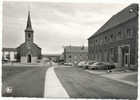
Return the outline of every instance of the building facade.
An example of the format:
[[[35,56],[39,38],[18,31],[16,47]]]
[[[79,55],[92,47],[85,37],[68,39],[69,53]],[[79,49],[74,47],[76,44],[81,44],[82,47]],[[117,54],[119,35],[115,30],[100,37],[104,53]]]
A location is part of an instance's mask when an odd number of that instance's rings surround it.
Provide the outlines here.
[[[88,39],[89,55],[89,59],[92,60],[107,62],[115,63],[117,67],[127,67],[136,68],[137,70],[138,60],[138,4],[132,4],[121,11],[115,15],[110,18],[103,26]]]
[[[45,54],[47,55],[42,55],[43,58],[46,58],[53,61],[54,62],[59,62],[60,58],[61,55],[59,54]]]
[[[83,46],[84,47],[76,46],[65,46],[64,49],[64,54],[63,52],[64,58],[64,62],[67,63],[73,63],[81,61],[85,61],[88,60],[88,48]]]
[[[17,52],[16,48],[3,48],[2,51],[3,53],[2,57],[2,61],[10,62],[11,61],[15,61],[16,63],[17,59]]]
[[[21,45],[16,48],[9,49],[7,48],[3,49],[3,56],[5,55],[4,53],[8,51],[6,50],[12,50],[13,52],[13,49],[15,53],[16,51],[16,61],[23,63],[36,63],[38,60],[39,59],[41,58],[41,48],[37,46],[34,42],[34,32],[32,28],[30,14],[30,12],[28,12],[27,27],[26,25],[25,34],[25,42],[21,44]]]

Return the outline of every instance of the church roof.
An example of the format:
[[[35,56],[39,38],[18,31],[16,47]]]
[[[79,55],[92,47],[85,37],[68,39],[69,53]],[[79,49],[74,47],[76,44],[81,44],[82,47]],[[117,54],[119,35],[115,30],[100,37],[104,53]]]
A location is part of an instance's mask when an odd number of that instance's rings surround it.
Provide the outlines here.
[[[19,46],[16,48],[21,48],[26,46],[26,42],[23,43]],[[33,43],[30,45],[32,45],[40,49],[41,49],[37,44]]]
[[[118,13],[113,16],[99,29],[90,37],[89,36],[89,40],[90,38],[96,36],[101,33],[107,31],[107,30],[112,28],[125,22],[126,22],[131,19],[135,18],[137,15],[135,12],[132,12],[131,14],[130,9],[133,9],[137,11],[138,9],[138,4],[132,4],[130,5]]]
[[[28,17],[27,21],[26,30],[32,30],[31,20],[30,15],[30,10],[28,13]]]

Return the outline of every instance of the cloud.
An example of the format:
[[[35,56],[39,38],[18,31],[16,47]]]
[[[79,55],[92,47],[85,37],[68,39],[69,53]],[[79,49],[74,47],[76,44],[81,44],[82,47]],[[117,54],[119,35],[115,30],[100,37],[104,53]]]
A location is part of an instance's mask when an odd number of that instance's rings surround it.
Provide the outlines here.
[[[31,16],[32,26],[34,30],[34,39],[36,44],[42,48],[44,54],[45,53],[62,53],[63,49],[62,47],[68,45],[88,45],[87,42],[87,38],[89,37],[95,32],[113,15],[128,5],[129,4],[110,4],[80,3],[60,3],[38,2],[10,2],[6,1],[3,5],[3,47],[15,47],[20,45],[25,39],[24,35],[24,30],[26,26],[28,10],[30,5]]]

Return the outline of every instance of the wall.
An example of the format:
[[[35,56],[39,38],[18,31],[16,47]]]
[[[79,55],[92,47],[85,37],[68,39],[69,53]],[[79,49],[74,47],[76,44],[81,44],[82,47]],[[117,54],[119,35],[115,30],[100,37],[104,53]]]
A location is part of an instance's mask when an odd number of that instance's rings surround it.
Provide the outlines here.
[[[28,63],[27,60],[27,56],[21,56],[21,61],[19,62],[24,63]],[[37,63],[37,59],[38,61],[37,57],[31,57],[31,63]]]
[[[78,52],[66,52],[65,54],[65,58],[64,58],[66,63],[72,62],[73,64],[76,60],[76,62],[88,60],[88,52],[80,52],[82,53]]]
[[[89,49],[89,59],[94,60],[101,61],[110,62],[111,50],[111,48],[114,48],[114,56],[113,61],[114,63],[118,63],[118,55],[119,57],[118,52],[119,52],[118,50],[119,46],[126,45],[130,45],[130,64],[134,65],[137,64],[138,54],[138,19],[136,18],[130,20],[125,23],[119,25],[106,31],[99,35],[95,37],[91,37],[88,41],[89,47],[88,45]],[[131,32],[127,32],[128,29],[130,29],[133,31]],[[119,35],[119,32],[121,32],[121,35]],[[111,35],[113,34],[113,36],[111,39]],[[104,38],[107,37],[106,39]],[[96,41],[97,39],[97,43]],[[129,33],[131,34],[128,34]]]

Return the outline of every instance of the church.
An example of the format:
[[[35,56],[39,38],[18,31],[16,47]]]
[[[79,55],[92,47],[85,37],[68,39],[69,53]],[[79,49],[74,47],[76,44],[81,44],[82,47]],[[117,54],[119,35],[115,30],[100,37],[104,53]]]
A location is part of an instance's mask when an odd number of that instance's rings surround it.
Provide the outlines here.
[[[30,12],[28,12],[27,27],[26,25],[25,34],[25,42],[18,47],[17,48],[17,58],[19,59],[21,63],[33,63],[37,62],[37,60],[41,58],[41,48],[37,46],[34,42],[34,32],[32,28],[31,20],[30,16]]]
[[[16,52],[16,61],[17,61],[21,63],[36,63],[40,58],[41,60],[41,49],[38,45],[34,43],[34,32],[32,28],[31,20],[30,16],[30,12],[28,12],[27,25],[25,31],[25,42],[21,44],[21,45],[16,48],[14,48],[16,50],[13,52]],[[13,51],[13,48],[8,48],[9,49],[3,48],[3,56],[5,51],[6,53],[8,49],[9,56],[11,54],[9,53]]]

